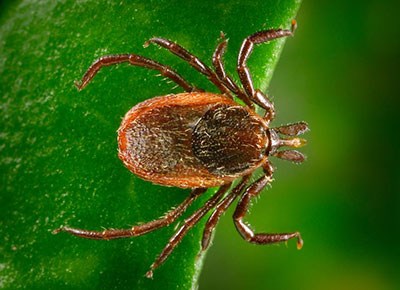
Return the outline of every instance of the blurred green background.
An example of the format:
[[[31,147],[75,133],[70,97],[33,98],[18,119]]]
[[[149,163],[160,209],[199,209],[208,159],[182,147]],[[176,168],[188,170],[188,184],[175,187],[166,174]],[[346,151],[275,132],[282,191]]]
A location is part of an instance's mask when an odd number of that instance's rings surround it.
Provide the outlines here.
[[[400,229],[400,189],[398,128],[400,44],[398,22],[399,1],[325,1],[307,0],[302,3],[297,18],[299,25],[296,36],[287,41],[268,90],[277,108],[276,125],[305,120],[312,129],[306,136],[310,144],[301,151],[308,155],[307,163],[295,165],[279,160],[273,160],[276,167],[275,182],[253,206],[248,220],[257,231],[277,232],[300,230],[306,243],[301,251],[296,250],[295,243],[263,247],[245,243],[234,228],[231,217],[233,208],[221,219],[213,244],[206,257],[200,277],[199,289],[400,289],[398,233]],[[19,103],[24,113],[14,125],[25,130],[35,130],[36,122],[30,122],[29,116],[42,116],[37,121],[44,131],[53,111],[61,114],[55,123],[66,133],[69,129],[73,137],[55,135],[49,142],[67,142],[54,150],[70,159],[72,166],[61,171],[56,164],[62,158],[54,160],[54,167],[47,165],[45,150],[39,161],[46,171],[42,179],[19,180],[17,173],[30,175],[33,168],[19,168],[20,160],[3,158],[3,166],[8,170],[16,161],[15,170],[1,176],[0,235],[0,288],[13,289],[11,279],[17,279],[16,287],[23,287],[20,280],[27,277],[26,288],[126,288],[119,276],[127,277],[138,269],[146,268],[165,243],[164,239],[141,238],[134,241],[117,241],[99,245],[71,238],[49,235],[50,230],[64,221],[87,227],[112,224],[127,225],[135,221],[148,220],[181,200],[182,192],[169,188],[168,198],[163,199],[162,194],[148,196],[149,203],[169,204],[149,211],[122,213],[117,210],[122,205],[128,208],[145,194],[140,191],[134,196],[115,195],[111,200],[95,191],[88,196],[81,196],[79,191],[92,192],[92,188],[112,192],[123,192],[128,186],[161,193],[167,190],[133,179],[110,152],[115,152],[116,144],[107,142],[114,135],[119,119],[132,103],[130,85],[137,84],[138,70],[122,69],[103,74],[90,89],[79,94],[72,87],[64,88],[61,95],[47,89],[48,98],[44,95],[28,103],[22,99],[29,94],[39,94],[44,88],[38,86],[36,91],[20,91],[20,87],[33,87],[37,84],[14,83],[11,88],[7,87],[6,77],[2,75],[1,91],[4,111],[15,109],[7,97],[8,93],[21,98]],[[54,71],[54,63],[60,64],[59,55],[34,55],[45,63],[26,63],[24,57],[14,67],[8,68],[13,74],[31,64],[43,66],[52,78],[49,83],[57,87],[59,82],[68,83],[76,78],[96,55],[129,51],[139,47],[148,36],[148,31],[129,31],[129,40],[120,30],[111,44],[100,29],[89,53],[72,38],[77,29],[85,43],[85,23],[102,19],[103,15],[89,15],[87,19],[76,19],[77,27],[70,28],[70,34],[50,35],[60,44],[54,52],[73,46],[79,55],[88,54],[87,59],[62,59],[64,67]],[[203,46],[200,55],[207,55],[216,43],[217,31],[224,29],[233,39],[227,54],[227,62],[232,70],[239,42],[235,37],[276,24],[264,22],[275,17],[251,7],[254,14],[235,19],[223,18],[232,13],[225,5],[213,6],[213,2],[202,1],[195,14],[186,14],[183,8],[175,16],[166,6],[170,18],[183,17],[185,25],[198,21],[212,21],[216,29],[198,39],[189,38],[177,24],[172,37],[192,46]],[[173,283],[182,270],[190,278],[194,270],[179,268],[193,263],[193,252],[183,261],[185,247],[197,249],[200,230],[186,237],[182,245],[158,273],[159,277],[169,277],[169,284],[163,284],[168,289],[185,287]],[[10,179],[24,190],[35,192],[32,183],[51,192],[54,183],[54,196],[30,196],[27,204],[33,215],[25,218],[12,206],[24,204],[24,196],[5,196],[11,186]],[[23,140],[20,144],[6,144],[8,136],[1,130],[0,149],[26,150],[25,144],[46,148],[47,142],[34,135],[12,135],[12,141]],[[14,220],[21,220],[24,230],[33,225],[33,232],[39,232],[46,242],[31,241],[47,256],[33,257],[28,249],[31,232],[13,232],[10,226]],[[152,95],[155,87],[167,94],[171,89],[154,77],[154,73],[141,72],[146,86],[139,97],[142,101]],[[86,127],[91,129],[85,141],[105,154],[84,160],[86,152],[78,146]],[[117,90],[121,95],[121,101],[102,106],[101,95]],[[15,268],[22,269],[27,276],[13,277],[6,267],[12,256]],[[104,279],[116,283],[94,285],[87,278],[98,274]],[[162,36],[172,29],[161,22],[157,27],[148,28]],[[105,263],[122,266],[126,271],[106,272]],[[154,284],[146,280],[138,282],[134,289],[150,289]],[[31,259],[38,265],[33,274],[26,261]],[[146,21],[146,15],[133,15],[131,21]],[[160,51],[148,48],[146,55],[158,57]],[[174,64],[175,58],[164,53],[160,58]],[[86,170],[93,164],[104,164],[91,173]],[[178,71],[191,71],[185,64],[178,63]],[[111,247],[114,255],[101,263],[104,253],[110,253]],[[16,11],[3,10],[0,15],[6,18]],[[40,46],[41,42],[27,34],[33,44]],[[44,105],[48,109],[43,116],[37,109]],[[16,234],[27,244],[15,244]],[[107,22],[104,30],[108,32],[115,23]],[[79,116],[87,112],[87,117],[81,125]],[[108,171],[107,163],[116,164],[112,172]],[[0,3],[1,10],[15,5]],[[8,61],[0,56],[0,67]],[[109,85],[122,81],[127,86]],[[71,102],[79,99],[83,102],[72,106]],[[72,271],[82,268],[79,277]],[[54,211],[46,218],[42,212]],[[28,28],[38,23],[23,23]],[[277,7],[286,1],[274,1]],[[141,260],[140,254],[147,253],[145,260]],[[19,39],[10,38],[8,45]],[[89,112],[92,103],[96,112]],[[62,179],[69,174],[73,179]],[[96,143],[102,137],[105,143]],[[39,27],[43,32],[49,27]],[[31,47],[20,46],[26,51]]]

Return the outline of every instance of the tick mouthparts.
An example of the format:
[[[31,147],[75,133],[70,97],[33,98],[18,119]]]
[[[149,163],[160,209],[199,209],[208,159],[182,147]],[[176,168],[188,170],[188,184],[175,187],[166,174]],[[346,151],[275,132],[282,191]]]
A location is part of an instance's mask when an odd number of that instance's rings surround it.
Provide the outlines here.
[[[292,130],[294,126],[298,127],[301,123],[294,125],[293,124],[276,128],[270,130],[271,146],[271,154],[272,154],[276,153],[279,148],[284,146],[294,148],[299,148],[305,145],[306,145],[307,141],[305,139],[297,137],[281,137],[278,133],[284,134],[281,132],[283,131],[285,132],[287,136],[291,136],[299,134],[299,132],[303,133],[305,129],[309,127],[305,127],[298,131],[296,130]]]
[[[303,121],[295,123],[284,125],[274,128],[274,131],[281,134],[288,136],[296,136],[301,135],[309,131],[309,128],[307,123]]]
[[[305,161],[306,160],[306,156],[300,152],[296,150],[282,150],[284,151],[280,151],[276,152],[273,154],[272,155],[281,159],[290,161],[296,163],[301,163]]]
[[[287,139],[280,139],[279,142],[279,147],[284,146],[295,148],[299,148],[305,146],[307,142],[305,139],[296,137],[295,138]]]

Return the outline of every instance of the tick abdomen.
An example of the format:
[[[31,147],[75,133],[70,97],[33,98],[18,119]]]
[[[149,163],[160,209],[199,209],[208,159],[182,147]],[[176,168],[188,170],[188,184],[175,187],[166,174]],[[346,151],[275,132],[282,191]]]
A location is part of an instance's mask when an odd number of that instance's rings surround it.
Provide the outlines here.
[[[126,115],[118,131],[119,151],[119,157],[130,170],[142,178],[159,184],[187,188],[218,186],[230,182],[248,170],[254,170],[254,166],[260,166],[265,158],[265,149],[268,142],[267,134],[262,119],[245,108],[237,105],[234,101],[222,95],[207,93],[185,93],[154,98],[139,104],[131,109]]]

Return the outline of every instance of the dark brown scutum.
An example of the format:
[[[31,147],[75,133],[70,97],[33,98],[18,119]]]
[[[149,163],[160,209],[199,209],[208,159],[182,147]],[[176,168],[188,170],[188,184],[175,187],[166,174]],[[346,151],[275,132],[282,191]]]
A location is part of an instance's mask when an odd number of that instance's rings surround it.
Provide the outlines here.
[[[232,106],[220,105],[212,108],[199,120],[193,132],[193,139],[192,146],[194,154],[209,171],[217,175],[230,175],[245,171],[246,169],[257,166],[263,159],[265,155],[265,149],[268,145],[268,141],[266,129],[260,119],[253,116],[242,106]]]

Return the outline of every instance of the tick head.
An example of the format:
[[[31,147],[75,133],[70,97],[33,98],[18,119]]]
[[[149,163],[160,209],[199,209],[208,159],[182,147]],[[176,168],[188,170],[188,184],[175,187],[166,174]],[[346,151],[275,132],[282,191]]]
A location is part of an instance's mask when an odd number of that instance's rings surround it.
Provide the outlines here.
[[[306,158],[306,156],[300,152],[296,150],[277,150],[281,148],[280,147],[299,148],[305,145],[308,142],[304,139],[296,136],[303,134],[309,130],[308,124],[304,122],[295,123],[286,125],[275,128],[270,129],[271,139],[271,144],[270,155],[297,163],[303,162]]]

